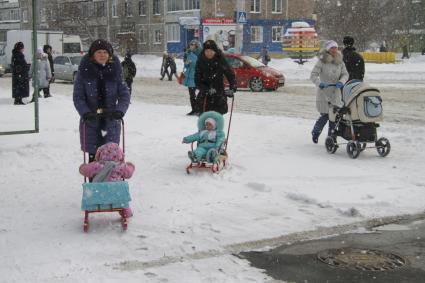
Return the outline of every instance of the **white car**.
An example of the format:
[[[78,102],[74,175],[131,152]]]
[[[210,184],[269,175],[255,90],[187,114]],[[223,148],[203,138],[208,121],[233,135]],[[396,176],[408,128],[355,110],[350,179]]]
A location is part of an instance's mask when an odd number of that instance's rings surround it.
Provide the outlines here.
[[[77,55],[61,55],[56,57],[53,61],[54,65],[54,72],[55,80],[57,79],[62,80],[69,81],[73,83],[75,80],[78,69],[78,67],[81,61],[82,57],[83,56]]]

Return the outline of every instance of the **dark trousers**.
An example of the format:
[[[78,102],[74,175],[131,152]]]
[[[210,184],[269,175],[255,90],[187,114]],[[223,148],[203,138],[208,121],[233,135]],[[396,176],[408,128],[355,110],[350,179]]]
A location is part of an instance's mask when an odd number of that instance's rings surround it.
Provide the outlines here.
[[[330,121],[329,120],[329,115],[328,114],[324,114],[322,113],[315,123],[312,131],[312,135],[316,137],[319,137],[325,125],[326,125],[328,121],[329,121],[328,135],[329,136],[331,136],[332,132],[332,131],[335,127],[335,123]]]
[[[168,78],[171,82],[172,78],[172,74],[168,71],[168,68],[164,70],[163,71],[161,75],[161,80],[164,79],[164,78],[166,74]]]
[[[190,101],[192,112],[199,112],[197,103],[196,88],[197,87],[189,87],[188,89],[189,91]]]

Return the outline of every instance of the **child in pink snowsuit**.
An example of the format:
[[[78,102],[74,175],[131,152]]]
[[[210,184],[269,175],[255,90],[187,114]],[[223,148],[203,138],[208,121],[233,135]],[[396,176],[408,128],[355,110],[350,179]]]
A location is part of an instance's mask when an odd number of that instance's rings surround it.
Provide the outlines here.
[[[86,164],[82,164],[79,168],[79,172],[84,176],[89,178],[93,178],[93,182],[116,182],[131,178],[136,167],[131,162],[124,162],[124,153],[118,144],[110,142],[98,148],[95,157],[95,161]],[[131,217],[133,214],[130,208],[125,208],[120,214],[124,217]]]

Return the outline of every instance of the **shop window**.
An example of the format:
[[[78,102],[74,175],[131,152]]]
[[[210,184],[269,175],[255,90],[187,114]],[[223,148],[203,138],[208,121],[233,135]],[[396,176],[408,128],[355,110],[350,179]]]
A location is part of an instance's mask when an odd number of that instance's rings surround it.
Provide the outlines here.
[[[280,26],[276,26],[272,27],[272,42],[281,42],[282,40],[282,36],[283,28]]]
[[[252,43],[258,43],[263,42],[263,27],[261,26],[251,26],[251,30],[250,37]]]

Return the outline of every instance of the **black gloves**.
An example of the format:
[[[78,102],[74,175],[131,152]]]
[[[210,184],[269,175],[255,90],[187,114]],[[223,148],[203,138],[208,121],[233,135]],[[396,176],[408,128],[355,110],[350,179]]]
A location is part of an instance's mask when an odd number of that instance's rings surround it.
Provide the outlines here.
[[[92,112],[86,112],[88,113],[84,113],[82,117],[83,121],[87,122],[88,121],[93,121],[97,119],[97,114]]]
[[[230,85],[230,89],[235,93],[237,90],[237,86],[235,85],[231,86]]]
[[[101,114],[94,113],[92,112],[88,112],[84,114],[83,114],[82,118],[85,122],[90,121],[94,121],[99,118],[104,118],[114,120],[119,120],[123,118],[124,114],[124,113],[118,110],[114,110],[116,111],[106,112],[105,112]]]
[[[119,120],[123,118],[124,114],[124,113],[118,110],[114,110],[116,111],[110,112],[110,118],[112,119]]]

